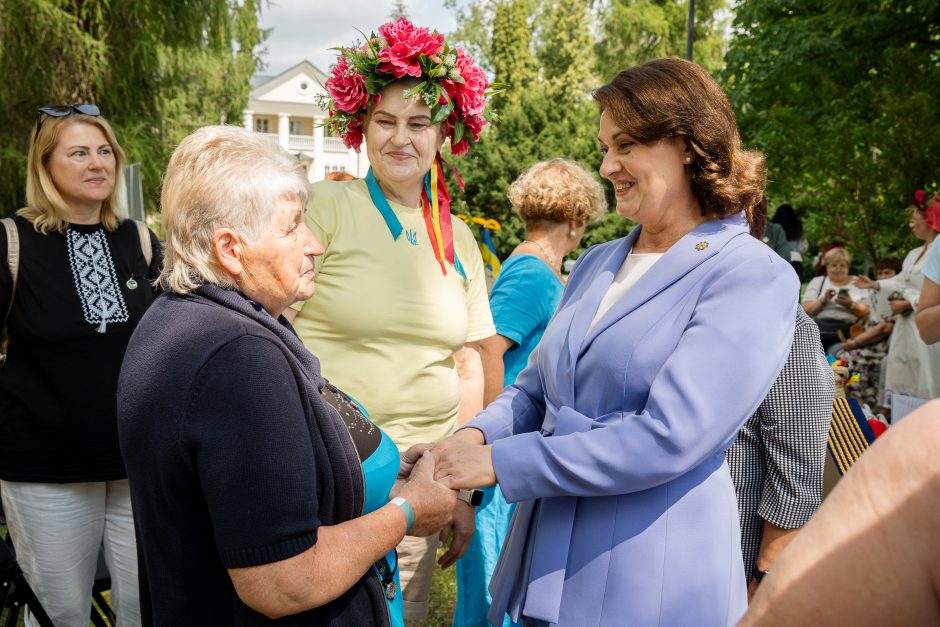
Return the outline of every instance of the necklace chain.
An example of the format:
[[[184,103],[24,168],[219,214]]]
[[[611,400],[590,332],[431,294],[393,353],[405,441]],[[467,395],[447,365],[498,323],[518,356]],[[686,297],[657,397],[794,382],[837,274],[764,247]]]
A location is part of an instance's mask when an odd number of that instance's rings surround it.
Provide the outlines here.
[[[523,242],[532,244],[536,246],[548,262],[550,267],[554,270],[556,267],[553,257],[547,253],[544,247],[537,241],[528,239],[524,239]]]

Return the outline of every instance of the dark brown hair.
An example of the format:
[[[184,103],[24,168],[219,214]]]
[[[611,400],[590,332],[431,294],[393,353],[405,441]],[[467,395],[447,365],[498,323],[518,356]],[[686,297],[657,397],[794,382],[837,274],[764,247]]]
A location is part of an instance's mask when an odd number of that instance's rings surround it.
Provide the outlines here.
[[[704,214],[726,217],[745,210],[749,224],[753,221],[757,207],[763,196],[766,181],[765,160],[761,154],[742,149],[734,115],[730,103],[718,84],[704,69],[692,62],[673,57],[652,60],[622,71],[609,83],[595,90],[593,94],[602,111],[606,111],[617,125],[635,141],[646,144],[670,137],[681,137],[687,141],[693,153],[692,174],[692,190]]]

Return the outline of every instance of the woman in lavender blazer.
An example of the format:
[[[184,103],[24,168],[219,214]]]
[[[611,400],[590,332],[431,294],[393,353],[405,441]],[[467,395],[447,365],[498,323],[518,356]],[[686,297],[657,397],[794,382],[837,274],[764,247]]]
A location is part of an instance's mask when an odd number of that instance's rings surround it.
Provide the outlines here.
[[[614,184],[618,213],[640,224],[625,238],[597,246],[584,253],[572,274],[557,313],[519,379],[467,426],[436,447],[436,478],[453,488],[478,487],[498,482],[507,500],[519,503],[490,588],[494,600],[489,621],[500,624],[504,613],[533,625],[732,625],[744,614],[746,597],[736,500],[724,456],[740,426],[759,406],[784,364],[792,339],[800,283],[789,265],[749,234],[747,221],[766,220],[758,207],[764,184],[764,159],[741,148],[731,107],[716,83],[696,64],[669,57],[626,70],[594,94],[601,108],[599,140],[605,155],[600,174]]]

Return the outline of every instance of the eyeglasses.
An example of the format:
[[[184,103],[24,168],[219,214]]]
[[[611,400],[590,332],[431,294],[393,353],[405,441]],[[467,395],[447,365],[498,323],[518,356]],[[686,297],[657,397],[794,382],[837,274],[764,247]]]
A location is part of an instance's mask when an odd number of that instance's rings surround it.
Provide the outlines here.
[[[65,117],[76,113],[96,117],[100,117],[101,113],[99,108],[96,104],[82,103],[70,103],[65,105],[46,105],[37,109],[39,114],[36,129],[35,138],[38,138],[39,130],[44,119],[43,115],[54,117]]]

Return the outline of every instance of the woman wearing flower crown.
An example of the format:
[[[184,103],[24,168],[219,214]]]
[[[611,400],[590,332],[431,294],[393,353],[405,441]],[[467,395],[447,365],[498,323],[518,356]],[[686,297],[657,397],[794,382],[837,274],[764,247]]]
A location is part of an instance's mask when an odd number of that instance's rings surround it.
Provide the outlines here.
[[[481,69],[460,49],[449,48],[442,35],[413,25],[405,18],[384,25],[362,46],[342,49],[327,84],[330,129],[357,151],[364,140],[371,168],[365,180],[317,183],[307,208],[307,223],[326,248],[317,266],[319,288],[315,297],[296,306],[295,328],[307,347],[321,358],[324,376],[368,407],[373,419],[403,451],[414,443],[441,440],[455,429],[461,392],[453,354],[466,346],[479,350],[484,363],[486,401],[496,396],[502,387],[502,361],[490,348],[496,336],[488,302],[482,260],[474,237],[463,222],[451,218],[440,149],[447,138],[455,155],[465,153],[481,133],[487,80]],[[398,549],[406,620],[425,615],[438,539],[436,535],[404,542]],[[445,566],[463,554],[473,530],[473,510],[458,500],[450,552],[441,560]]]

